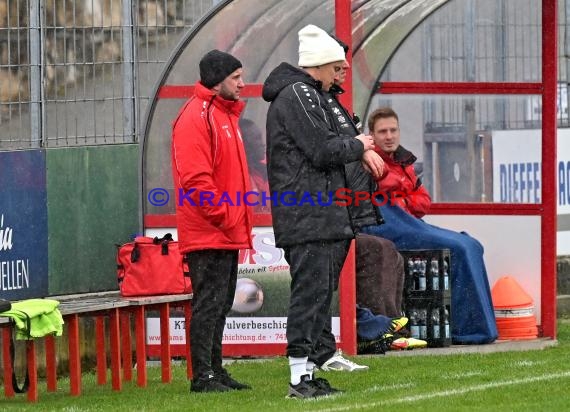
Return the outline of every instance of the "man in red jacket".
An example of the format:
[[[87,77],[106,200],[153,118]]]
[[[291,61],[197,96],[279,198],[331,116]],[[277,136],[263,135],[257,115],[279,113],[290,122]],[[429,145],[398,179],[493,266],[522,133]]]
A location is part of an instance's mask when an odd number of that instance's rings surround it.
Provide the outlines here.
[[[412,153],[401,146],[398,115],[390,107],[383,107],[372,112],[368,119],[368,126],[376,144],[376,149],[384,160],[385,167],[381,177],[377,180],[379,191],[388,198],[377,199],[380,203],[379,207],[385,220],[385,224],[363,227],[363,232],[392,240],[399,250],[429,249],[433,250],[451,249],[450,270],[453,322],[451,326],[451,336],[454,343],[467,344],[480,344],[493,342],[498,336],[484,256],[484,247],[479,241],[465,232],[457,232],[429,224],[421,219],[429,210],[431,203],[430,195],[415,173],[412,165],[417,159]]]
[[[250,387],[233,379],[222,366],[222,340],[226,317],[232,306],[236,287],[238,255],[239,249],[251,249],[252,210],[243,202],[243,194],[250,190],[250,178],[238,120],[245,104],[239,100],[241,90],[244,86],[241,62],[232,55],[214,49],[203,56],[199,64],[201,80],[195,84],[195,95],[185,104],[174,123],[172,135],[172,164],[177,203],[176,208],[178,235],[180,250],[188,259],[193,290],[192,321],[190,325],[191,356],[193,373],[191,392],[222,392],[234,389],[249,389]]]
[[[376,145],[375,149],[383,159],[385,167],[382,175],[377,179],[378,187],[388,198],[389,204],[396,204],[409,213],[418,218],[422,217],[428,212],[431,205],[431,198],[429,193],[415,173],[413,165],[417,159],[412,153],[400,145],[400,135],[399,120],[395,111],[388,107],[384,107],[376,110],[369,116],[368,125]]]

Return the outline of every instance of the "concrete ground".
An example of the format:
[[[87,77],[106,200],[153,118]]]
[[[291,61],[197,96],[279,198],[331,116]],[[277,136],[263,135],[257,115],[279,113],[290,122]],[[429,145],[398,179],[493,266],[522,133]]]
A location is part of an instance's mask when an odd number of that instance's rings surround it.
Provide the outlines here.
[[[519,351],[540,350],[557,345],[557,341],[545,338],[540,338],[531,340],[498,340],[491,344],[477,345],[453,345],[449,347],[441,348],[431,348],[407,350],[395,351],[388,351],[385,356],[431,356],[457,354],[474,353],[489,353],[513,351]]]
[[[442,355],[472,353],[489,353],[515,351],[542,350],[549,347],[555,346],[559,343],[556,339],[542,338],[527,340],[498,340],[490,344],[478,345],[454,345],[444,348],[433,348],[417,349],[401,351],[388,351],[385,356],[421,356]],[[563,322],[570,323],[570,310],[565,310],[562,316],[558,318],[564,318]],[[570,295],[568,295],[566,301],[568,305],[566,309],[570,309]]]

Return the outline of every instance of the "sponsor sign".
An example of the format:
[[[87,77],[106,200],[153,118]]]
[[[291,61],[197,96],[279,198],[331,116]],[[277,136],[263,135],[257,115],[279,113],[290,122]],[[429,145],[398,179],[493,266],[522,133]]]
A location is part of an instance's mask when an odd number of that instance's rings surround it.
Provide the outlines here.
[[[515,130],[511,131],[493,131],[493,201],[501,203],[540,203],[542,199],[542,177],[543,173],[541,158],[541,130]],[[558,129],[556,170],[557,180],[556,184],[557,192],[557,215],[570,214],[570,129]]]
[[[233,307],[226,320],[223,339],[223,345],[256,344],[286,344],[286,335],[287,314],[290,292],[290,279],[289,266],[285,259],[283,249],[275,247],[275,239],[272,227],[256,227],[253,231],[253,249],[241,250],[239,254],[238,279]],[[173,345],[185,345],[185,322],[183,317],[170,317],[170,340]],[[158,318],[148,317],[147,322],[147,345],[160,345],[160,322]],[[340,319],[338,315],[338,300],[333,299],[333,313],[337,313],[332,319],[332,331],[336,338],[340,342]],[[152,231],[147,231],[147,236],[153,236],[168,232],[175,236],[176,230],[168,229],[161,229],[159,234]]]
[[[44,151],[18,151],[16,152],[0,152],[0,297],[10,300],[19,300],[48,295],[47,245],[47,210],[45,156]]]
[[[274,318],[262,317],[251,317],[249,318],[228,318],[224,332],[223,344],[246,344],[287,343],[286,338],[286,317],[278,317]],[[184,318],[170,318],[170,345],[185,345],[186,341],[186,327]],[[147,345],[160,345],[161,341],[160,330],[160,322],[159,318],[147,318],[146,322],[147,334],[146,341]],[[337,341],[340,341],[339,329],[339,317],[334,317],[332,324],[333,332]]]
[[[540,203],[542,199],[542,191],[543,171],[541,157],[541,130],[535,129],[527,130],[494,131],[492,143],[493,151],[493,201],[501,203]],[[557,244],[557,255],[570,255],[570,129],[558,129],[557,134],[556,187],[558,221]]]

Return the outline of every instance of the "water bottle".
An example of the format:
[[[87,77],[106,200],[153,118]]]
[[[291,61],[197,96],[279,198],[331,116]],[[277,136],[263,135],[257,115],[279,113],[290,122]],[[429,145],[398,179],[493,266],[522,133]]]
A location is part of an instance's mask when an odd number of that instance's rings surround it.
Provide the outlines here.
[[[414,271],[414,263],[412,259],[413,258],[409,258],[407,262],[407,266],[408,270],[406,280],[406,289],[409,290],[413,290],[415,286]]]
[[[413,271],[414,275],[413,280],[414,278],[414,290],[420,290],[419,280],[420,272],[420,268],[421,262],[420,264],[420,259],[416,257],[414,260],[413,265],[414,269]]]
[[[433,339],[439,339],[440,337],[440,309],[435,307],[432,311],[432,335]]]
[[[410,332],[413,338],[417,338],[416,339],[420,337],[420,331],[418,323],[418,314],[416,310],[415,309],[411,309],[410,314]]]
[[[448,264],[447,260],[444,260],[444,274],[443,272],[444,280],[444,290],[449,290],[449,279],[448,268]]]
[[[419,264],[418,277],[418,290],[423,291],[427,290],[426,289],[426,275],[427,261],[425,260],[421,260]]]
[[[423,340],[427,339],[427,310],[425,309],[421,309],[419,315],[419,338]]]
[[[449,317],[449,313],[446,306],[446,308],[444,310],[444,324],[445,334],[444,338],[447,339],[451,337],[450,332]]]
[[[439,276],[439,264],[438,259],[434,257],[431,261],[430,270],[432,282],[432,290],[439,290],[439,285],[440,281]]]

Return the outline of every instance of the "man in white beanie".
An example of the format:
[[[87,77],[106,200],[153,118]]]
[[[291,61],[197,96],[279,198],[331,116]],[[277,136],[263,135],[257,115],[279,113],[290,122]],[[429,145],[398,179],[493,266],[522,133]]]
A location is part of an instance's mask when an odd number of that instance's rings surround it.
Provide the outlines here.
[[[299,68],[283,62],[270,73],[263,86],[263,98],[271,103],[267,115],[267,164],[270,190],[272,195],[272,217],[277,246],[284,249],[291,273],[291,291],[287,323],[287,352],[290,368],[289,397],[310,398],[327,395],[337,391],[325,379],[313,377],[313,364],[309,361],[329,316],[335,281],[345,260],[350,242],[354,237],[354,230],[345,201],[337,192],[346,185],[344,164],[364,159],[364,153],[374,148],[371,136],[361,134],[351,139],[341,138],[322,93],[332,86],[345,58],[344,50],[338,42],[321,29],[313,25],[308,25],[299,31]],[[368,162],[368,166],[374,175],[381,175],[382,163]]]

